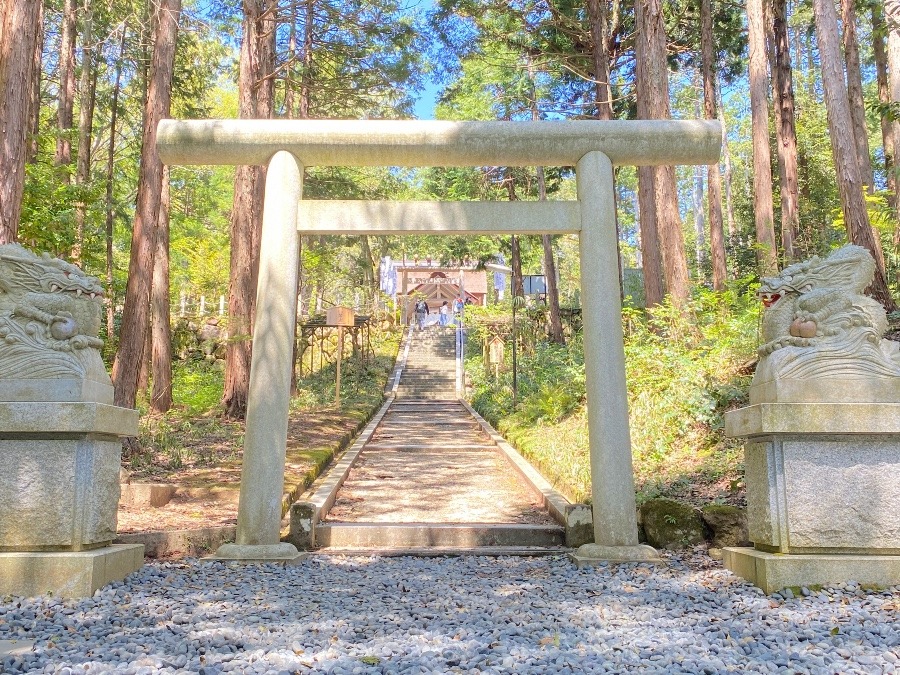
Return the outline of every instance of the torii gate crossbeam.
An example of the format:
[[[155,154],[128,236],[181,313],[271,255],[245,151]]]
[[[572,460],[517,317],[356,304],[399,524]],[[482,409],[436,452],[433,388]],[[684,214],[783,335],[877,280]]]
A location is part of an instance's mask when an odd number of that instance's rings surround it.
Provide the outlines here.
[[[595,544],[584,545],[577,554],[581,560],[645,560],[657,557],[653,548],[638,545],[619,288],[613,165],[713,164],[718,161],[721,144],[721,125],[710,121],[628,121],[481,122],[238,120],[161,121],[156,145],[165,164],[268,164],[265,197],[258,291],[236,543],[222,546],[216,556],[236,560],[285,560],[298,555],[293,545],[279,542],[297,279],[299,233],[382,234],[514,234],[579,233],[580,245],[583,326]],[[576,166],[577,201],[544,203],[302,201],[303,167],[316,165],[383,166]]]

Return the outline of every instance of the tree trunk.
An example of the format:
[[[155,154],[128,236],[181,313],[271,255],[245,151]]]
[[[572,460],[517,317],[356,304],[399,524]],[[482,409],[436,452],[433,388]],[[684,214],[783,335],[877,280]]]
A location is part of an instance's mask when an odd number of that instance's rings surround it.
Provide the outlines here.
[[[656,214],[654,167],[637,167],[638,183],[638,199],[640,215],[640,234],[643,269],[643,280],[645,300],[645,306],[649,308],[659,304],[663,301],[665,290],[658,224]],[[636,84],[638,117],[645,118],[649,116],[649,107],[646,99],[645,84],[649,76],[647,70],[645,41],[636,37],[635,43],[636,61]],[[635,11],[641,10],[639,2]]]
[[[872,47],[876,70],[879,104],[885,105],[891,102],[888,80],[888,71],[885,41],[886,27],[881,6],[878,2],[873,2],[871,6],[872,36]],[[889,193],[888,199],[891,206],[896,208],[897,202],[896,196],[897,184],[894,168],[894,145],[892,133],[891,121],[887,115],[881,115],[880,120],[884,158],[884,170],[887,182]]]
[[[592,47],[593,71],[595,90],[595,115],[598,120],[612,120],[612,109],[610,97],[610,78],[608,57],[606,47],[607,28],[606,23],[607,9],[606,4],[607,0],[587,0],[586,4],[590,27]]]
[[[640,216],[639,221],[643,270],[643,281],[645,306],[649,308],[661,304],[664,298],[665,290],[656,216],[654,177],[653,167],[637,167],[638,177],[638,197]]]
[[[560,314],[558,287],[556,281],[556,266],[551,235],[543,234],[542,241],[544,260],[544,271],[546,283],[546,294],[549,312],[549,337],[553,343],[564,345],[565,341]],[[543,167],[537,166],[537,176],[541,201],[546,201],[546,183]]]
[[[722,149],[724,186],[726,209],[726,216],[728,227],[729,243],[733,247],[737,234],[737,228],[733,202],[733,174],[728,137],[723,105],[720,92],[717,92],[718,110],[718,118],[722,127],[723,136],[722,139]]]
[[[83,11],[82,52],[82,70],[80,82],[80,96],[79,135],[75,180],[76,185],[82,186],[90,180],[91,147],[96,85],[96,71],[94,64],[92,40],[93,16],[91,0],[84,0]],[[75,240],[71,256],[76,265],[83,265],[84,229],[86,214],[86,203],[80,199],[75,206],[75,219],[76,227]]]
[[[511,271],[511,290],[513,298],[524,296],[524,290],[521,265],[521,257],[519,241],[517,235],[511,235],[511,259],[510,263]],[[509,202],[518,200],[515,190],[514,176],[507,170],[506,179],[506,184]]]
[[[29,126],[29,99],[31,95],[35,46],[39,28],[38,19],[41,3],[7,0],[0,16],[0,93],[0,244],[15,242],[17,234],[23,193],[27,134]],[[17,39],[6,39],[13,35]]]
[[[231,237],[228,342],[226,350],[223,402],[225,416],[232,419],[243,419],[246,414],[250,375],[252,327],[258,266],[259,236],[261,225],[263,179],[260,167],[238,166],[235,173],[233,202],[231,218]],[[267,87],[260,80],[265,75],[261,28],[263,9],[261,0],[244,0],[243,35],[241,45],[239,73],[239,116],[244,119],[257,117],[262,90]]]
[[[152,388],[150,405],[152,412],[163,413],[171,409],[173,401],[172,396],[172,340],[170,318],[170,268],[169,248],[170,234],[170,197],[169,170],[166,166],[163,173],[154,262],[152,292]]]
[[[114,231],[115,207],[113,199],[115,150],[118,115],[118,102],[121,86],[127,28],[123,25],[116,65],[116,75],[112,94],[110,127],[109,132],[109,143],[107,155],[106,178],[105,209],[106,276],[107,289],[106,310],[107,341],[113,341],[115,334],[114,324],[116,300],[114,281],[113,237]]]
[[[666,119],[670,118],[666,48],[666,39],[661,0],[638,0],[636,7],[637,40],[640,44],[638,96],[638,118],[643,119]],[[676,305],[683,304],[689,297],[690,289],[681,219],[679,214],[677,189],[674,166],[653,167],[654,177],[656,220],[667,289]]]
[[[301,85],[299,105],[299,117],[302,119],[308,119],[310,114],[311,84],[311,74],[313,55],[313,50],[314,8],[315,0],[306,0],[306,7],[304,29],[303,52],[303,67],[301,75]]]
[[[163,168],[156,147],[157,123],[169,114],[175,50],[181,0],[159,0],[155,35],[142,138],[142,158],[139,175],[137,201],[132,236],[129,270],[123,313],[119,347],[113,367],[116,405],[129,408],[135,405],[144,339],[149,327],[150,311],[150,298],[156,241],[156,230],[161,197]]]
[[[780,180],[781,218],[782,249],[785,263],[796,259],[795,243],[799,229],[799,191],[793,83],[787,23],[786,0],[772,0],[773,36],[773,71],[774,105],[777,112],[776,134]]]
[[[774,223],[767,95],[767,63],[763,0],[747,0],[749,47],[749,68],[752,129],[755,221],[757,242],[757,261],[760,274],[771,274],[777,270],[777,253],[774,230]]]
[[[38,26],[38,32],[35,40],[32,70],[32,82],[31,95],[29,103],[29,130],[30,138],[27,143],[26,156],[26,162],[32,163],[36,161],[39,149],[38,137],[40,130],[41,90],[42,63],[44,30],[43,26],[44,12],[42,0],[39,4],[39,12],[37,20]]]
[[[900,31],[892,28],[888,33],[888,61],[889,83],[889,97],[892,102],[900,101]],[[891,142],[893,150],[893,156],[895,163],[900,157],[900,121],[895,120],[890,123],[891,131]],[[895,226],[894,243],[895,250],[900,250],[900,216]],[[894,170],[895,184],[898,191],[900,191],[900,181],[896,176],[897,168],[895,164]],[[897,201],[900,205],[900,196]]]
[[[829,130],[844,218],[851,243],[866,247],[876,259],[875,279],[867,291],[889,311],[893,311],[896,307],[887,287],[884,268],[879,246],[869,222],[853,131],[847,124],[847,120],[852,119],[837,37],[838,31],[838,17],[831,0],[813,0],[813,4]]]
[[[847,77],[847,88],[853,133],[862,181],[870,194],[874,193],[874,177],[868,142],[868,133],[863,93],[858,40],[857,36],[855,0],[841,0],[842,37]]]
[[[73,114],[75,91],[76,10],[76,0],[65,0],[63,8],[60,43],[59,64],[59,79],[57,121],[58,136],[54,161],[57,166],[64,166],[71,163],[71,141],[70,136],[73,125]]]
[[[721,177],[719,165],[714,164],[707,167],[707,198],[708,204],[713,290],[718,291],[724,290],[727,276],[726,257],[721,200]],[[716,99],[715,57],[716,53],[712,27],[712,0],[701,0],[701,55],[704,101],[704,118],[712,120],[717,118]]]

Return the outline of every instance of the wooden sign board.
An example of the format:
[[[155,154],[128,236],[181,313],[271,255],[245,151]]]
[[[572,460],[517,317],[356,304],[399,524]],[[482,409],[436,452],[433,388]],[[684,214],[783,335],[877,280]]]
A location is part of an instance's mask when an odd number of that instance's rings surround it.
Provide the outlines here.
[[[327,309],[326,316],[326,323],[328,326],[347,327],[351,327],[355,325],[355,319],[353,309],[346,307],[336,306]]]
[[[505,344],[502,338],[498,337],[493,337],[489,343],[489,363],[494,364],[501,364],[504,359],[504,354]]]

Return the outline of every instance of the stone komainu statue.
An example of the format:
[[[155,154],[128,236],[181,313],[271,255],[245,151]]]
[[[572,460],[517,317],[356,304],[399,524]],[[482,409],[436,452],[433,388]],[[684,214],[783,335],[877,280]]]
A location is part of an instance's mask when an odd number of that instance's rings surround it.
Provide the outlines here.
[[[786,267],[777,277],[764,278],[758,292],[766,307],[762,323],[762,344],[758,351],[760,360],[754,379],[754,388],[781,380],[817,380],[816,384],[806,383],[807,389],[819,386],[822,396],[807,393],[804,400],[847,400],[841,393],[841,382],[867,383],[868,396],[872,393],[870,384],[880,381],[882,394],[888,389],[900,394],[900,343],[881,339],[888,326],[885,311],[880,303],[862,294],[874,278],[875,263],[869,250],[848,244],[822,260],[818,257]]]
[[[32,382],[36,380],[86,380],[95,382],[94,393],[101,391],[106,400],[109,380],[99,352],[104,342],[98,338],[101,319],[103,290],[97,279],[87,275],[74,265],[47,255],[38,256],[17,244],[0,245],[0,381]]]

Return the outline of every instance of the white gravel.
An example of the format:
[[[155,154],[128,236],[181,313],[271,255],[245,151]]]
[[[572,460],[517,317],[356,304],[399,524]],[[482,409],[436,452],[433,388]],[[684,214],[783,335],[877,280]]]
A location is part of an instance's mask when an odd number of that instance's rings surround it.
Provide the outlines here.
[[[228,567],[191,560],[148,564],[138,573],[83,600],[0,598],[0,640],[35,640],[33,651],[22,656],[0,656],[0,672],[91,673],[399,673],[589,673],[600,672],[719,673],[723,672],[890,673],[900,671],[900,587],[867,593],[854,584],[799,594],[795,599],[766,595],[730,574],[700,552],[668,556],[668,566],[625,565],[578,571],[565,558],[351,558],[315,556],[292,568],[273,566]]]

